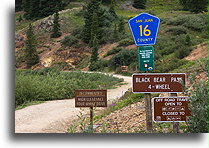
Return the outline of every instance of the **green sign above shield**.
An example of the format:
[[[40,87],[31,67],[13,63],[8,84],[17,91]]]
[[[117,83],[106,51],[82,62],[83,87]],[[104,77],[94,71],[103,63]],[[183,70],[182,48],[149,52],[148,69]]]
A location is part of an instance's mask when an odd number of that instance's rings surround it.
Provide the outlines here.
[[[143,47],[138,47],[138,53],[139,67],[139,71],[149,71],[154,70],[154,50],[153,46],[141,46]]]

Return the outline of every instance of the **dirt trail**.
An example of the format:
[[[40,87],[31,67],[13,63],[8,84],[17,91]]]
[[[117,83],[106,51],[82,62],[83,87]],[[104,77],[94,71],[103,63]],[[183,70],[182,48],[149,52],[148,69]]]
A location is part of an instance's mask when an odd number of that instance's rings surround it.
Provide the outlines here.
[[[80,110],[80,108],[75,108],[74,106],[75,104],[74,99],[65,99],[67,100],[62,100],[48,101],[44,103],[27,107],[23,109],[15,111],[15,133],[65,133],[69,125],[73,120],[77,119],[77,114],[78,116],[80,111],[84,114],[88,114],[89,112],[88,108],[82,108],[85,110]],[[108,101],[111,101],[117,98],[117,97],[121,97],[130,87],[131,89],[131,77],[117,75],[113,75],[116,77],[123,78],[125,83],[128,83],[120,86],[115,89],[110,89],[106,92],[108,92]]]

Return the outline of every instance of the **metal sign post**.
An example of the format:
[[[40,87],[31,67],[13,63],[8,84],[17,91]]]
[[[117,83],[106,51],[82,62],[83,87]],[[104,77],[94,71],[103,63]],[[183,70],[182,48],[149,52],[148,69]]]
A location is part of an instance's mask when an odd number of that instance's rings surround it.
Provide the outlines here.
[[[152,112],[151,107],[152,109],[151,102],[151,94],[149,93],[145,93],[144,96],[145,100],[146,112],[146,128],[148,132],[152,133],[153,130],[152,125]]]
[[[149,71],[154,70],[154,48],[151,46],[145,46],[148,45],[153,45],[155,44],[159,26],[160,22],[160,20],[158,17],[151,15],[147,13],[142,13],[137,16],[129,20],[128,22],[133,38],[135,42],[136,46],[144,46],[138,48],[139,66],[139,71]],[[152,132],[152,119],[151,100],[151,94],[148,92],[144,91],[145,95],[146,115],[147,132]],[[138,92],[136,91],[135,90],[134,85],[136,85],[136,83],[134,83],[134,75],[133,77],[133,92]],[[141,86],[136,86],[137,88]]]
[[[94,115],[93,111],[93,107],[90,107],[90,127],[92,131],[93,129],[93,113]]]
[[[179,122],[173,122],[173,132],[175,133],[179,133]],[[177,96],[177,93],[170,93],[171,98],[173,96]]]

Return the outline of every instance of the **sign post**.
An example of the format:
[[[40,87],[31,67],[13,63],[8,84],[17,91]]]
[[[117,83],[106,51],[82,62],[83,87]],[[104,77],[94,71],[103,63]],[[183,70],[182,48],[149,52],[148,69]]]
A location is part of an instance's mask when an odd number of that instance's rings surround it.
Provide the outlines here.
[[[179,122],[173,122],[173,132],[175,133],[179,133]],[[171,98],[173,95],[174,97],[177,96],[177,93],[170,93]]]
[[[151,93],[145,93],[144,96],[145,100],[146,112],[146,123],[147,131],[151,133],[152,133],[153,130],[152,125],[152,111],[151,107],[152,109],[151,102]]]
[[[93,115],[94,115],[93,111],[93,107],[107,107],[107,90],[76,90],[75,93],[75,107],[90,107],[90,127],[92,131],[93,129]]]
[[[183,90],[183,85],[185,85],[186,74],[182,73],[162,74],[164,73],[145,73],[139,74],[141,73],[137,73],[132,75],[132,89],[133,93],[145,93],[145,97],[146,113],[146,120],[147,130],[148,132],[152,132],[152,111],[151,94],[149,93],[173,93],[182,92]]]
[[[90,127],[92,131],[93,129],[93,113],[94,115],[93,111],[93,107],[90,107]]]
[[[155,44],[158,31],[160,22],[160,20],[158,17],[151,15],[147,13],[142,13],[137,16],[129,20],[129,25],[133,38],[135,42],[136,46],[144,46],[138,48],[139,66],[139,71],[149,71],[154,70],[154,48],[151,46],[146,46],[149,45],[153,45]],[[152,132],[152,119],[151,100],[151,94],[145,92],[146,113],[146,119],[147,127],[147,131]]]

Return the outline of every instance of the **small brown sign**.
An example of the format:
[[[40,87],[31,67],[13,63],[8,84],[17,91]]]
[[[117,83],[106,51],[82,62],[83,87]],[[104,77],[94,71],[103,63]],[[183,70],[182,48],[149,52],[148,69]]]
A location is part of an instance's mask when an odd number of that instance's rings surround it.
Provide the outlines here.
[[[75,93],[75,107],[107,107],[107,90],[76,90]]]
[[[188,106],[189,98],[184,96],[185,97],[156,97],[152,99],[153,117],[153,121],[156,122],[183,122],[188,120],[188,116],[191,116],[190,111],[188,108]]]
[[[127,72],[128,66],[121,66],[122,73],[123,72]]]
[[[185,84],[186,74],[182,73],[170,73],[172,74],[164,73],[153,73],[147,74],[149,73],[146,73],[142,74],[133,74],[132,77],[132,85],[133,83],[132,91],[135,93],[174,93],[182,92]]]

